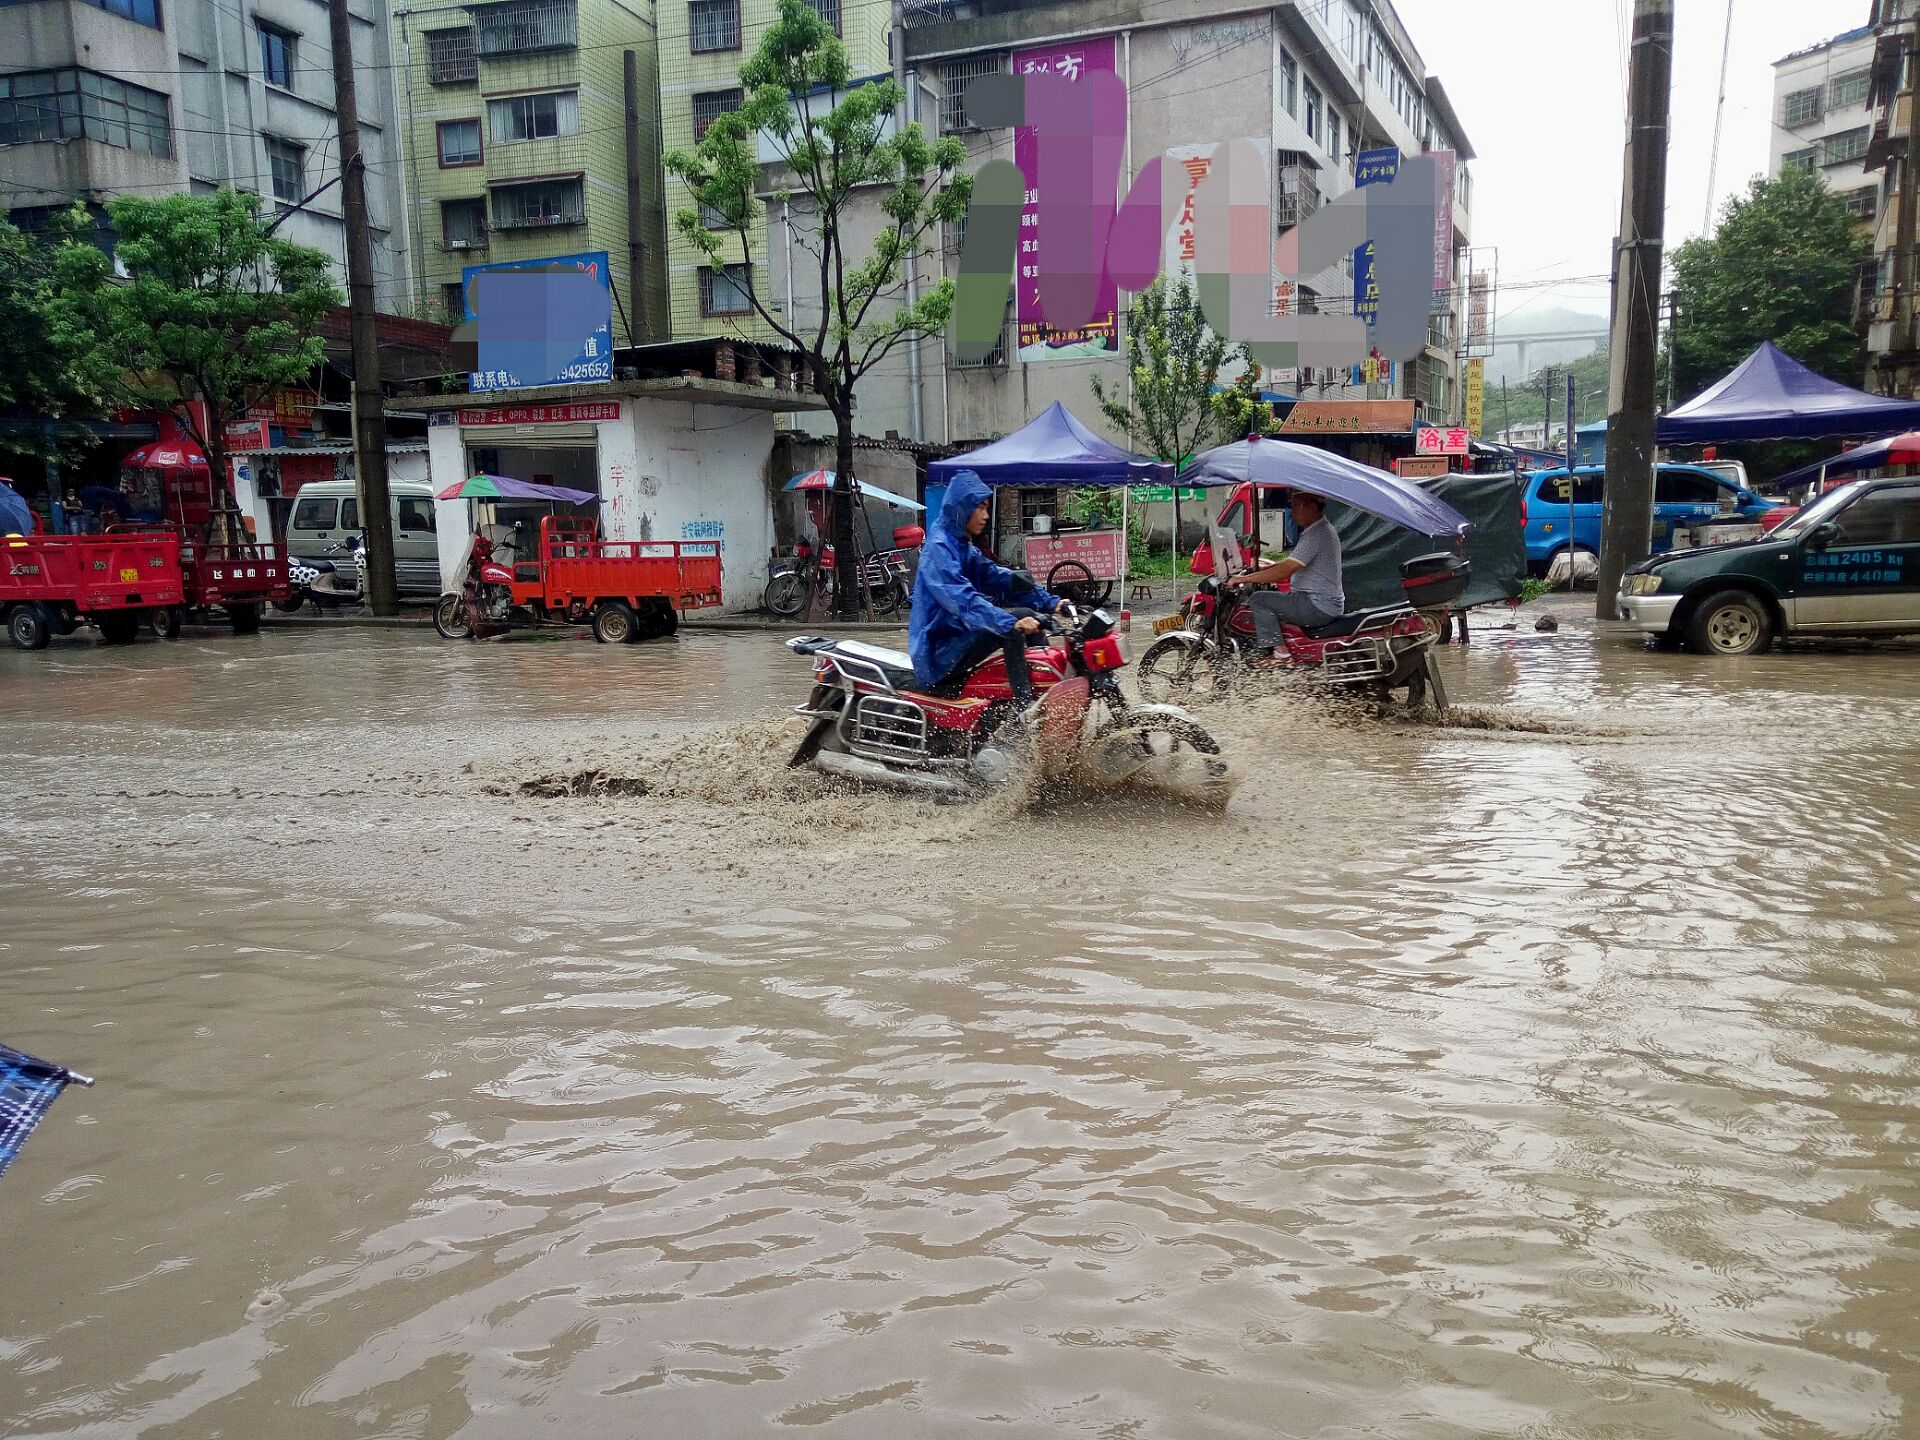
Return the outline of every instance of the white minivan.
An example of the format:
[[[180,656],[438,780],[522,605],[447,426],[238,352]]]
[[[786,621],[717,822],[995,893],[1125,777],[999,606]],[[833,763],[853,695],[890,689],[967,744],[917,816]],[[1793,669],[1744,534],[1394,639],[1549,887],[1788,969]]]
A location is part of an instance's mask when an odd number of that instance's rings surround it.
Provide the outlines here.
[[[344,542],[348,536],[363,537],[354,482],[336,480],[306,483],[299,491],[286,529],[287,552],[295,564],[323,561],[351,572],[354,560]],[[389,481],[397,590],[407,596],[438,596],[442,588],[435,522],[435,502],[429,483],[422,481]]]

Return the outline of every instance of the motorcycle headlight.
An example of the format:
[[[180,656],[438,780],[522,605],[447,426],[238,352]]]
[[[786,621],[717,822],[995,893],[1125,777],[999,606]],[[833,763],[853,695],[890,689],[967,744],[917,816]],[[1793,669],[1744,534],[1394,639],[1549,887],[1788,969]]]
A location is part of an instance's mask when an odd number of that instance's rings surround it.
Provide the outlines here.
[[[1650,572],[1632,575],[1627,578],[1623,586],[1623,593],[1635,596],[1651,595],[1659,592],[1662,585],[1662,575]]]

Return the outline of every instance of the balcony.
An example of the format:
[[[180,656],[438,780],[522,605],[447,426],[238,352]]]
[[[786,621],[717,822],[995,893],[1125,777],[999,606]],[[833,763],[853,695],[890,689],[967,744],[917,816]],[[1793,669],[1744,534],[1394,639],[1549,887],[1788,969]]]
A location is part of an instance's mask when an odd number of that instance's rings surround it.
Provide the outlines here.
[[[1316,170],[1294,152],[1282,152],[1279,168],[1279,191],[1276,207],[1276,221],[1278,230],[1283,232],[1300,224],[1317,211],[1321,200]]]
[[[577,47],[577,10],[572,0],[506,0],[502,3],[475,8],[475,51],[480,58],[494,58]]]

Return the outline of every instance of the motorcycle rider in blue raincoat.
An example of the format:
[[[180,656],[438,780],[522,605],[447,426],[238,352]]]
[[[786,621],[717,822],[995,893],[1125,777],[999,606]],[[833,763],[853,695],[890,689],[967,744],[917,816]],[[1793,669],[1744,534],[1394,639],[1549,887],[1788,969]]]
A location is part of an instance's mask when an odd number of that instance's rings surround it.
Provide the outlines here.
[[[997,651],[1004,654],[1015,703],[1024,712],[1035,702],[1026,660],[1026,638],[1041,628],[1031,613],[1017,614],[1002,605],[1024,606],[1030,611],[1058,612],[1067,603],[989,559],[973,542],[990,523],[989,488],[973,471],[961,471],[949,485],[939,517],[920,554],[912,599],[909,650],[917,680],[932,692],[958,687],[973,669]]]

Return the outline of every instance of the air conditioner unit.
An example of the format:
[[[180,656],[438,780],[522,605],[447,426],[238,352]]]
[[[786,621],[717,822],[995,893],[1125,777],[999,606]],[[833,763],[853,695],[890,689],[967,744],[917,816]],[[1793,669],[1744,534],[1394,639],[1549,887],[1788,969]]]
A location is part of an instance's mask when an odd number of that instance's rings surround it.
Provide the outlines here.
[[[450,251],[464,251],[473,249],[477,247],[478,242],[470,239],[454,239],[446,242],[445,248]]]

